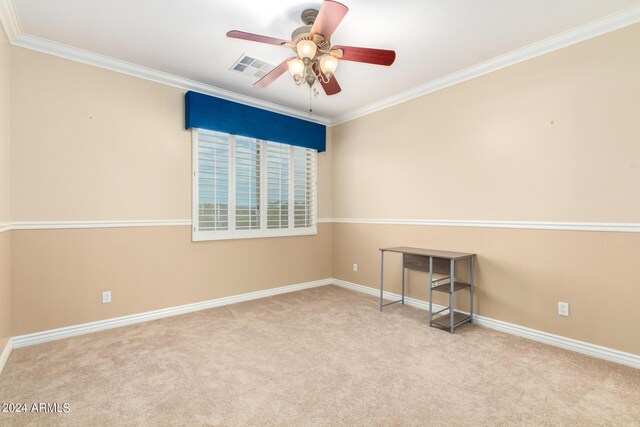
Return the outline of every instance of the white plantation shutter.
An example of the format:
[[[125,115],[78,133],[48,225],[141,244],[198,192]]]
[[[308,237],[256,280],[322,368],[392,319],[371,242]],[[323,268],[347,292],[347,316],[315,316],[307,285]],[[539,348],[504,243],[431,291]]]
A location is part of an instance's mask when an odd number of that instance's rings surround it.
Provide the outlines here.
[[[254,139],[242,137],[235,137],[235,225],[237,230],[247,230],[260,229],[260,190],[261,182],[260,171],[261,143]]]
[[[193,240],[206,240],[316,234],[316,171],[317,151],[310,149],[199,129],[193,129],[193,202]]]
[[[295,228],[308,227],[312,225],[314,221],[313,214],[315,210],[314,207],[315,172],[314,151],[301,147],[292,147],[293,171],[293,213],[294,219],[293,223]]]
[[[290,191],[289,187],[290,161],[290,156],[291,146],[277,143],[267,143],[266,157],[267,191],[267,229],[281,229],[289,227],[289,207]]]
[[[229,140],[227,135],[211,132],[201,131],[198,136],[196,143],[198,156],[197,163],[199,173],[197,181],[199,196],[198,213],[196,226],[198,230],[209,231],[228,230],[229,222],[229,168],[230,164],[229,147]]]

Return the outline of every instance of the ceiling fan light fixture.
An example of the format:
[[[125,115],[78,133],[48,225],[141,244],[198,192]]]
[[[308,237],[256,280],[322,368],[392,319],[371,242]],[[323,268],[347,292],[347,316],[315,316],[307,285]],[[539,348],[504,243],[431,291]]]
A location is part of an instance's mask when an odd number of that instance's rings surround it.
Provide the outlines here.
[[[326,54],[320,57],[320,67],[322,71],[325,75],[330,78],[335,72],[337,68],[338,64],[338,59],[333,56],[329,54]]]
[[[296,48],[299,57],[303,60],[310,60],[314,58],[316,54],[317,50],[317,45],[313,41],[309,40],[302,40],[297,43]]]
[[[315,84],[316,78],[312,73],[308,73],[306,76],[306,83],[311,87]]]
[[[324,0],[319,10],[311,9],[305,10],[301,15],[304,25],[297,28],[293,31],[290,41],[282,39],[234,30],[228,32],[226,37],[257,42],[283,47],[294,51],[296,55],[282,61],[279,65],[264,75],[253,86],[257,88],[265,88],[283,74],[288,69],[297,87],[307,83],[311,88],[311,94],[316,93],[315,83],[319,83],[327,95],[334,95],[340,92],[341,88],[336,79],[335,72],[340,61],[349,61],[388,66],[392,65],[396,57],[395,52],[391,50],[377,49],[349,46],[331,46],[331,37],[348,11],[346,6],[334,0]]]
[[[297,81],[301,78],[303,74],[305,69],[305,65],[303,61],[299,58],[295,58],[290,60],[287,64],[289,71],[293,78]]]

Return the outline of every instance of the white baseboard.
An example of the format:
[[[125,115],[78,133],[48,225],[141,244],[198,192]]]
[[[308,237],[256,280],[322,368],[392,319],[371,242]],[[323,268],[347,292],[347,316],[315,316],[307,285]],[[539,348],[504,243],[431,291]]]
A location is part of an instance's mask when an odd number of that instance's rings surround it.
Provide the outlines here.
[[[7,342],[4,348],[0,354],[0,375],[1,375],[10,355],[13,347],[12,346],[12,339],[10,338]]]
[[[374,288],[334,278],[320,280],[259,291],[190,304],[78,325],[14,337],[9,341],[0,355],[0,374],[12,350],[12,349],[109,329],[197,311],[292,292],[331,284],[348,289],[374,296],[379,296],[379,290]],[[478,325],[539,342],[640,369],[640,356],[593,344],[521,326],[483,316],[474,315],[474,323]],[[405,304],[424,310],[428,310],[428,302],[410,297],[405,297]],[[400,295],[385,291],[384,299],[399,299]],[[434,304],[434,309],[439,310],[445,307]]]
[[[357,284],[339,279],[331,278],[331,283],[337,286],[363,293],[377,297],[379,297],[380,293],[379,289]],[[405,304],[414,307],[425,310],[428,310],[429,306],[429,302],[405,296]],[[386,291],[384,291],[384,298],[390,300],[397,300],[401,298],[401,295],[400,295]],[[433,305],[434,310],[440,310],[446,307],[434,304]]]
[[[190,304],[131,315],[50,330],[46,331],[13,337],[10,342],[13,348],[18,348],[100,331],[134,324],[193,312],[271,296],[332,284],[329,278],[315,281],[274,288],[226,297]]]
[[[532,340],[598,358],[640,369],[640,355],[633,354],[573,339],[537,330],[474,314],[474,324]],[[337,286],[374,296],[380,296],[379,289],[361,285],[334,278],[330,282]],[[428,302],[405,296],[405,304],[421,309],[428,310]],[[400,299],[400,295],[384,291],[384,298],[393,300]],[[434,309],[439,310],[445,307],[434,304]]]

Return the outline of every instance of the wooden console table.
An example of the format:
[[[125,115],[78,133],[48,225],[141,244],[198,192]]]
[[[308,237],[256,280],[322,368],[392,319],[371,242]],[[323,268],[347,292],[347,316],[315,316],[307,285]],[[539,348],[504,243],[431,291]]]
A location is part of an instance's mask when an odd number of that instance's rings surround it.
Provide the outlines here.
[[[429,326],[433,326],[448,329],[452,335],[455,328],[467,322],[472,323],[473,318],[474,259],[477,254],[426,249],[407,247],[394,247],[390,248],[381,248],[380,297],[380,312],[387,305],[394,304],[399,302],[404,305],[405,293],[405,269],[411,269],[429,272],[429,311],[428,318]],[[400,300],[390,302],[385,304],[383,300],[384,293],[383,289],[384,283],[384,252],[402,253],[402,295]],[[469,289],[470,307],[469,314],[454,310],[454,293],[464,289]],[[470,279],[468,283],[455,280],[455,263],[469,258],[469,265]],[[449,306],[433,314],[433,291],[449,293]],[[447,276],[437,279],[433,278],[433,273]],[[447,280],[450,283],[439,283]]]

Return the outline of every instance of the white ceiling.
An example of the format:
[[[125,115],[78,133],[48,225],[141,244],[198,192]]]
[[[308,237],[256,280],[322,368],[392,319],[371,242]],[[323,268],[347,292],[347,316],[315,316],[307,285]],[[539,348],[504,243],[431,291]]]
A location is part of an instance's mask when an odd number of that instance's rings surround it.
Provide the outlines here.
[[[225,32],[234,29],[287,39],[295,28],[302,24],[298,15],[306,8],[319,8],[321,1],[289,0],[185,0],[14,0],[15,10],[23,33],[143,66],[304,112],[309,108],[309,90],[304,87],[297,88],[287,73],[266,89],[258,90],[251,87],[255,79],[228,70],[242,53],[277,64],[291,54],[285,48],[226,38]],[[343,90],[340,94],[328,98],[323,92],[313,103],[314,112],[331,120],[442,77],[626,9],[640,5],[640,0],[355,0],[343,0],[350,10],[331,39],[333,44],[392,49],[397,53],[396,63],[388,67],[341,61],[336,76]]]

